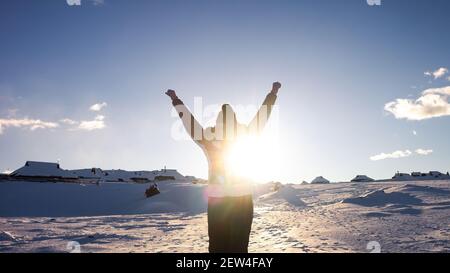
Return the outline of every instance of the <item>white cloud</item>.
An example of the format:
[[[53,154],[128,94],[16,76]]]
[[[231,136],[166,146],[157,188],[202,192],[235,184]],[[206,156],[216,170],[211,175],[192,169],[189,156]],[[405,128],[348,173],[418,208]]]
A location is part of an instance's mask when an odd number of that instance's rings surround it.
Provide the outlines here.
[[[415,152],[420,155],[428,155],[434,152],[432,151],[434,150],[428,149],[417,149]]]
[[[92,131],[93,130],[102,129],[106,127],[104,120],[106,118],[102,115],[98,115],[92,120],[82,121],[78,121],[66,118],[59,121],[72,127],[67,130],[71,131],[80,130]]]
[[[394,115],[397,119],[420,120],[450,115],[450,105],[448,101],[450,94],[450,85],[445,87],[428,89],[422,92],[420,97],[416,100],[406,99],[397,99],[394,101],[386,103],[384,109]]]
[[[79,122],[68,118],[64,118],[66,119],[61,119],[60,122],[68,125],[74,125],[78,123]]]
[[[410,150],[406,150],[402,151],[403,150],[398,150],[391,153],[383,153],[375,155],[370,157],[370,160],[375,161],[387,159],[395,159],[408,157],[414,154]],[[433,151],[432,149],[422,149],[420,148],[415,150],[415,153],[419,155],[428,155],[434,152]]]
[[[433,76],[435,80],[436,79],[440,78],[447,74],[449,72],[447,68],[441,67],[435,71],[429,72],[431,71],[424,72],[424,75],[429,76]]]
[[[2,134],[5,128],[10,127],[25,127],[31,129],[29,130],[44,129],[55,128],[59,126],[59,124],[58,123],[42,121],[38,119],[32,119],[24,118],[22,119],[0,119],[0,134]]]
[[[88,121],[81,121],[78,127],[78,129],[83,130],[91,131],[93,130],[102,129],[106,127],[105,123],[104,121],[105,117],[101,115],[97,115],[94,120]]]
[[[80,6],[81,4],[81,0],[66,0],[66,3],[70,6]]]
[[[92,111],[97,111],[95,112],[101,111],[105,106],[106,108],[107,104],[106,102],[101,102],[103,103],[97,103],[91,106],[90,109]]]
[[[82,121],[66,118],[61,119],[57,122],[53,122],[43,121],[39,119],[19,118],[10,117],[4,118],[0,118],[0,136],[4,133],[5,129],[9,127],[26,128],[33,131],[37,129],[49,129],[53,128],[60,127],[60,125],[66,125],[69,131],[78,130],[83,130],[90,131],[98,129],[102,129],[106,127],[104,120],[105,120],[105,116],[101,115],[97,115],[93,120],[86,120]],[[91,111],[99,111],[107,105],[105,102],[103,103],[98,103],[91,106]]]
[[[370,157],[370,160],[375,161],[387,159],[394,159],[407,157],[412,155],[412,151],[408,150],[403,151],[399,150],[391,153],[383,153],[376,155]]]
[[[423,94],[438,94],[448,96],[450,96],[450,86],[445,86],[447,87],[438,88],[434,88],[428,89],[424,91],[423,90]]]

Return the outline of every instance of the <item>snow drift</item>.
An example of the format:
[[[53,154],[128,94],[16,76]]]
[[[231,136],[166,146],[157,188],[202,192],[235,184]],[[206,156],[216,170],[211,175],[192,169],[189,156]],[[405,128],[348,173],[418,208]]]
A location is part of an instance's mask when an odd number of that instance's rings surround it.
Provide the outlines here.
[[[132,214],[172,212],[184,212],[195,214],[206,211],[207,200],[204,195],[205,185],[195,185],[185,182],[165,182],[157,183],[161,193],[150,198],[145,198],[145,191],[151,184],[113,183],[101,183],[97,185],[92,184],[62,183],[11,182],[0,183],[0,217],[40,216],[51,217],[88,216]]]
[[[2,231],[0,231],[0,241],[8,241],[13,242],[17,240],[10,232]]]
[[[382,190],[376,190],[355,198],[347,198],[342,201],[342,203],[349,203],[357,205],[366,206],[384,206],[389,204],[393,204],[406,206],[411,205],[422,205],[422,200],[418,198],[407,193],[401,192],[392,192],[388,193],[381,189]]]
[[[300,199],[299,194],[300,189],[297,189],[290,185],[284,185],[277,191],[263,195],[259,197],[259,201],[270,203],[281,203],[286,202],[293,206],[302,207],[306,206],[306,203],[305,203]]]

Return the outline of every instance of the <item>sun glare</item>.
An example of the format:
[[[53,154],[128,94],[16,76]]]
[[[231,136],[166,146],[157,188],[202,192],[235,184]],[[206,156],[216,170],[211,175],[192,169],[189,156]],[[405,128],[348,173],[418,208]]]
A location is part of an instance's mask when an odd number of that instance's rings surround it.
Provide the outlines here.
[[[279,169],[280,158],[275,140],[273,136],[248,136],[244,137],[241,137],[231,148],[226,158],[227,167],[233,175],[254,181],[255,182],[266,182],[276,176]]]

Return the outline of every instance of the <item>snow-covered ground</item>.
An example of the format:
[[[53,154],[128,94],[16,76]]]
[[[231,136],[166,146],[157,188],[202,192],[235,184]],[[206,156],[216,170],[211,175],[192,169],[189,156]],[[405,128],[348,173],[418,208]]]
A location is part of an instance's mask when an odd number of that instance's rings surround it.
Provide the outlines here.
[[[79,248],[83,252],[207,252],[208,243],[206,209],[205,186],[179,181],[166,181],[157,183],[162,193],[148,199],[143,196],[148,184],[105,183],[99,186],[55,183],[11,182],[0,182],[0,252],[65,252]],[[270,192],[271,185],[260,185],[255,190],[255,214],[249,246],[250,252],[369,252],[368,247],[383,252],[450,252],[450,181],[420,181],[410,182],[342,183],[322,185],[285,185],[276,192]]]

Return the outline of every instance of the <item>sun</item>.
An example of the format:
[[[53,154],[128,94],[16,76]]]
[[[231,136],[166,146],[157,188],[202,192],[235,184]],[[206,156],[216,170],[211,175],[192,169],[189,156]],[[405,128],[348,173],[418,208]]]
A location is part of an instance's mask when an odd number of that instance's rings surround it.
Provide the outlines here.
[[[278,174],[280,159],[278,146],[273,136],[267,135],[260,136],[245,136],[241,137],[235,142],[226,155],[226,166],[232,175],[250,180],[254,182],[266,182],[273,179]]]

